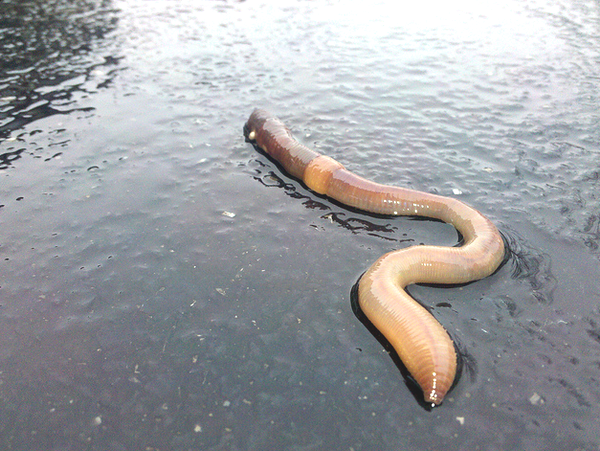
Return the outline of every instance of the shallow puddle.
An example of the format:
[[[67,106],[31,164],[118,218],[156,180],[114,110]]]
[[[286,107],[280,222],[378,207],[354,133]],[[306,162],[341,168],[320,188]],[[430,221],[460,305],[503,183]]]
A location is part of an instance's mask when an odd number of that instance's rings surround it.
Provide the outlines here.
[[[315,2],[76,1],[6,1],[2,4],[0,83],[0,440],[2,449],[25,450],[317,450],[454,449],[458,450],[557,449],[597,450],[600,391],[597,386],[600,357],[600,208],[600,120],[598,92],[600,13],[597,3],[587,1],[511,1],[490,7],[478,2],[427,3],[392,9],[383,2]],[[366,215],[317,196],[244,141],[241,129],[254,107],[268,108],[289,126],[299,140],[371,180],[457,197],[475,207],[496,222],[510,247],[507,262],[494,276],[465,286],[448,288],[415,286],[409,291],[447,327],[462,355],[462,375],[443,405],[429,411],[386,349],[353,312],[351,289],[361,275],[384,251],[426,242],[452,246],[459,240],[453,228],[438,222]]]

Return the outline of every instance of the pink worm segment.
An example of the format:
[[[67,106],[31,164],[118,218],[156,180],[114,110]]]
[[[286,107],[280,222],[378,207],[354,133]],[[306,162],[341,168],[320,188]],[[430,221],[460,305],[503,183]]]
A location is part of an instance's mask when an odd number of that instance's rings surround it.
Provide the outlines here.
[[[317,153],[296,141],[287,127],[279,120],[264,110],[257,109],[251,115],[244,128],[245,136],[280,163],[289,174],[301,180],[312,190],[352,207],[369,212],[387,215],[406,215],[433,218],[452,224],[463,236],[464,243],[461,247],[415,246],[387,253],[378,259],[360,279],[358,293],[360,307],[372,323],[386,338],[394,348],[410,373],[422,389],[425,401],[439,406],[455,380],[457,360],[454,345],[445,329],[432,315],[405,291],[405,286],[416,283],[443,284],[461,284],[487,277],[497,269],[504,257],[504,243],[495,225],[475,209],[458,200],[408,189],[375,183],[358,176],[331,158]]]

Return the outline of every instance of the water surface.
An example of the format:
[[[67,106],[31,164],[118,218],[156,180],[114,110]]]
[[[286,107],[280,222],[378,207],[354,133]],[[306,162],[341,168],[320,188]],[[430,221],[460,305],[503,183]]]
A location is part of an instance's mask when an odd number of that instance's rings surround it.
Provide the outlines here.
[[[594,1],[510,1],[496,7],[474,2],[426,2],[392,11],[384,2],[338,2],[52,1],[12,1],[1,4],[0,128],[0,445],[5,450],[311,450],[454,449],[458,450],[555,449],[598,450],[600,339],[600,219],[599,6]],[[493,277],[458,288],[413,287],[410,292],[445,325],[463,353],[462,377],[441,407],[427,411],[384,347],[352,312],[350,290],[364,270],[387,250],[423,243],[454,245],[458,238],[453,228],[436,222],[374,217],[344,208],[312,193],[244,141],[241,128],[254,107],[267,108],[282,118],[301,141],[370,179],[460,198],[489,216],[500,228],[511,249],[506,263]]]

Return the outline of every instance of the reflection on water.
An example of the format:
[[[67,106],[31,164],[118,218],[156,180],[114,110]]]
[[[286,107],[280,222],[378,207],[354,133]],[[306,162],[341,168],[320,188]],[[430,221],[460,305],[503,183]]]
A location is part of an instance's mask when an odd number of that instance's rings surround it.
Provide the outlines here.
[[[414,244],[414,239],[396,237],[398,228],[391,224],[400,221],[422,221],[422,218],[402,218],[373,214],[367,214],[330,200],[325,197],[311,193],[304,194],[297,189],[298,181],[290,184],[270,169],[266,175],[263,171],[265,164],[257,160],[254,178],[266,187],[270,187],[284,190],[291,198],[300,200],[306,208],[326,213],[319,216],[320,218],[336,224],[355,234],[361,233],[394,242],[399,248],[401,243],[411,243],[404,246]],[[456,231],[452,226],[444,227],[448,236],[440,237],[440,228],[438,223],[437,228],[437,239],[445,238],[448,245],[453,245],[457,241]],[[283,171],[277,163],[269,159],[279,170]],[[320,230],[325,228],[313,224],[312,226]],[[351,213],[355,213],[358,217],[354,217]],[[335,204],[335,210],[330,206]],[[403,237],[409,236],[404,232]],[[324,199],[323,203],[318,199]],[[426,227],[433,224],[425,224]]]
[[[0,448],[20,450],[309,449],[598,449],[598,370],[600,356],[598,171],[600,140],[596,51],[600,38],[600,13],[595,2],[527,0],[486,8],[482,2],[423,3],[393,15],[384,4],[218,2],[70,1],[3,1],[0,16]],[[429,412],[419,406],[394,361],[352,312],[350,290],[365,269],[385,251],[421,243],[456,244],[455,229],[437,222],[365,215],[313,194],[245,142],[240,129],[254,107],[265,107],[286,121],[300,140],[369,179],[462,198],[497,222],[511,250],[507,262],[495,276],[458,288],[415,286],[410,290],[451,332],[462,354],[463,375],[443,405]]]
[[[108,85],[119,59],[111,55],[103,56],[97,49],[96,43],[116,28],[118,20],[111,8],[111,2],[81,1],[61,1],[55,2],[33,1],[9,1],[3,2],[0,41],[3,50],[0,65],[0,97],[2,101],[2,117],[0,121],[0,139],[5,139],[29,123],[57,114],[66,114],[76,111],[88,111],[94,108],[75,105],[79,100]],[[0,156],[0,169],[5,169],[26,150],[17,144],[6,149]]]

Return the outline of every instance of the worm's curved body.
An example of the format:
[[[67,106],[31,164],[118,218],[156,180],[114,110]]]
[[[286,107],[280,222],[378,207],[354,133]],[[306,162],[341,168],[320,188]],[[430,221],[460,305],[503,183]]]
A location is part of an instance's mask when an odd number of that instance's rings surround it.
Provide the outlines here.
[[[279,162],[289,174],[301,180],[312,190],[352,207],[369,212],[387,215],[407,215],[434,218],[451,224],[462,234],[464,241],[461,247],[415,246],[387,253],[378,259],[360,279],[358,293],[360,307],[372,323],[386,338],[394,348],[410,373],[422,389],[425,401],[439,405],[454,381],[457,361],[453,342],[440,323],[405,291],[405,286],[416,283],[443,284],[459,284],[481,279],[493,273],[499,267],[504,255],[503,241],[495,225],[475,209],[458,200],[408,189],[374,183],[356,175],[331,158],[317,153],[297,142],[283,123],[265,111],[256,109],[251,115],[244,128],[245,137],[254,142],[269,155]]]

